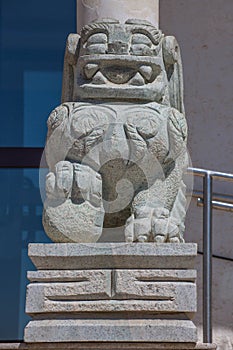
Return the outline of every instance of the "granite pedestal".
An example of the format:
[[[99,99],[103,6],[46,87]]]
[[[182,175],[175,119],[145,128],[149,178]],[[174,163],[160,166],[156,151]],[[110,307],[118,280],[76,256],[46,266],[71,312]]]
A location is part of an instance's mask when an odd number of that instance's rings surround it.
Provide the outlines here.
[[[144,243],[140,244],[118,243],[74,244],[59,243],[61,244],[30,244],[29,249],[29,255],[38,270],[28,272],[29,285],[27,290],[26,311],[32,318],[26,327],[24,340],[28,343],[65,343],[69,342],[84,343],[111,343],[115,344],[122,343],[164,343],[186,343],[184,349],[194,348],[197,338],[197,330],[191,319],[196,310],[196,272],[194,268],[194,262],[197,252],[196,244],[168,244]]]
[[[81,342],[75,343],[76,342],[62,343],[27,343],[0,343],[0,350],[216,350],[217,348],[215,344],[205,344],[199,343],[195,344],[191,343],[128,343],[100,343],[96,342],[92,343],[88,342],[88,343]]]

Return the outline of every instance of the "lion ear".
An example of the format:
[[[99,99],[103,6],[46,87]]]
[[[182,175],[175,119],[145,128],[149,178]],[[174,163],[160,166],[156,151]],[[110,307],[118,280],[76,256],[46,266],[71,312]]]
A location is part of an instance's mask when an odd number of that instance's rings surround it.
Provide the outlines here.
[[[62,103],[67,102],[71,102],[73,98],[74,78],[73,66],[77,64],[79,49],[80,35],[78,34],[69,34],[68,38],[67,38],[65,54],[64,59],[63,73],[62,94]]]
[[[164,65],[166,70],[169,87],[169,94],[171,107],[176,109],[183,114],[185,114],[183,96],[183,77],[182,64],[180,50],[178,43],[175,37],[171,36],[166,36],[163,40],[162,45]]]

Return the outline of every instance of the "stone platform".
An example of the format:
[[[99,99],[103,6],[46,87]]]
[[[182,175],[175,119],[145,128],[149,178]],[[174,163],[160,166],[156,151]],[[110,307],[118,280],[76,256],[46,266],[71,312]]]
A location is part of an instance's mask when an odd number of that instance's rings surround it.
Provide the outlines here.
[[[26,311],[32,318],[25,329],[25,343],[42,343],[97,342],[102,343],[119,342],[126,343],[131,342],[152,343],[197,343],[197,330],[191,319],[196,310],[196,272],[193,268],[197,249],[195,244],[115,243],[80,244],[68,244],[30,244],[29,249],[29,255],[38,271],[28,272],[29,285],[27,290]]]
[[[193,344],[188,343],[184,344],[178,343],[100,343],[96,342],[94,343],[36,343],[32,344],[22,343],[0,343],[0,350],[65,350],[63,349],[70,350],[216,350],[217,346],[214,344],[205,344],[201,343]]]

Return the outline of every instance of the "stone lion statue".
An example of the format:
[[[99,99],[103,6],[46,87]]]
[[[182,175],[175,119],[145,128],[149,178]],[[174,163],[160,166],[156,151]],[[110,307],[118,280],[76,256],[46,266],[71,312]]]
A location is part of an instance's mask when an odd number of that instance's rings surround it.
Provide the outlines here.
[[[183,87],[182,68],[179,45],[173,36],[164,36],[161,31],[146,21],[131,19],[122,24],[112,19],[104,19],[86,25],[80,34],[70,34],[67,41],[64,65],[62,104],[51,113],[48,119],[48,134],[45,152],[49,170],[46,181],[46,190],[47,196],[44,206],[43,222],[46,233],[54,242],[95,242],[100,239],[103,229],[122,227],[125,242],[184,242],[183,238],[186,200],[185,195],[185,185],[182,178],[184,170],[187,166],[187,129],[183,101]]]

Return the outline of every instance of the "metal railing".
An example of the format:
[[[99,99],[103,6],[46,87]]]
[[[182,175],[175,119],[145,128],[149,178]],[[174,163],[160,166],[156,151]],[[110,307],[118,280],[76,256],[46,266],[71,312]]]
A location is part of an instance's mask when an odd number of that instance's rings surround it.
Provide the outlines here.
[[[192,195],[198,199],[198,205],[203,205],[203,343],[212,343],[212,210],[213,208],[230,211],[233,211],[233,197],[224,195],[213,196],[213,179],[219,179],[229,181],[233,181],[233,174],[226,173],[202,169],[196,168],[188,168],[188,173],[192,173],[193,175],[203,177],[203,192],[194,191]]]

